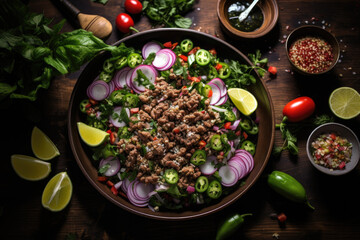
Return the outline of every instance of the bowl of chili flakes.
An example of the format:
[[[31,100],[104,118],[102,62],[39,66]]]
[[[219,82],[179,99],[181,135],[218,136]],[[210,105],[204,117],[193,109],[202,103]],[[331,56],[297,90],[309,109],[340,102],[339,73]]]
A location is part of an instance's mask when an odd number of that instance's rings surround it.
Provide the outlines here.
[[[318,26],[304,25],[294,30],[288,35],[285,46],[288,59],[290,63],[297,72],[306,75],[320,75],[331,71],[339,60],[340,52],[339,44],[335,36],[328,31]]]

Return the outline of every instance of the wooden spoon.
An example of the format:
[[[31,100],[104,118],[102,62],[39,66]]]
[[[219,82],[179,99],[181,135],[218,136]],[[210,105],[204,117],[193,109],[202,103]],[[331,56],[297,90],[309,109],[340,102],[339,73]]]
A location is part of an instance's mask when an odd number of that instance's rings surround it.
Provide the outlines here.
[[[107,19],[103,17],[98,15],[94,15],[84,14],[67,0],[60,0],[60,4],[61,2],[78,20],[81,28],[87,31],[91,32],[97,37],[103,39],[109,36],[112,32],[112,25]]]

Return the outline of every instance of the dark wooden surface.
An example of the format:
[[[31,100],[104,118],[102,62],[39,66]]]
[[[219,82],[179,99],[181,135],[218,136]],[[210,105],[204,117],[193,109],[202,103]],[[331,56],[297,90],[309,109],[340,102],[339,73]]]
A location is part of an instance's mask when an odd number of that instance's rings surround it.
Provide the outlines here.
[[[273,234],[278,233],[281,239],[360,239],[360,198],[359,189],[360,169],[359,165],[351,174],[340,177],[330,177],[318,172],[312,167],[307,158],[305,148],[306,138],[313,128],[307,128],[298,135],[299,156],[294,158],[285,152],[278,158],[271,158],[267,167],[259,180],[240,200],[220,212],[194,220],[178,222],[167,222],[153,220],[134,215],[114,206],[93,189],[85,178],[77,165],[70,149],[67,133],[67,114],[70,95],[81,70],[55,79],[49,90],[44,93],[36,104],[25,104],[10,111],[2,111],[1,116],[1,148],[2,152],[0,182],[1,191],[0,206],[0,239],[63,239],[72,234],[82,239],[214,239],[217,227],[227,217],[236,212],[241,213],[252,212],[253,216],[248,218],[240,231],[235,234],[233,239],[274,239]],[[197,0],[192,12],[187,15],[193,19],[193,29],[215,35],[229,42],[246,54],[259,48],[265,57],[269,57],[269,64],[278,67],[277,78],[267,78],[266,84],[272,97],[275,111],[276,123],[282,120],[282,109],[287,102],[299,96],[307,95],[313,98],[317,105],[316,114],[329,113],[327,101],[331,91],[340,86],[351,86],[360,92],[360,26],[359,1],[339,0],[279,0],[280,17],[276,28],[263,39],[251,41],[237,41],[224,35],[220,28],[216,13],[216,0]],[[46,132],[59,148],[61,155],[52,161],[52,176],[58,172],[66,170],[72,179],[74,189],[72,199],[68,207],[63,212],[51,213],[41,207],[41,194],[49,178],[38,182],[28,182],[17,177],[10,165],[10,154],[31,154],[30,140],[31,130],[35,124]],[[304,77],[292,72],[285,54],[284,44],[286,36],[295,28],[308,23],[323,26],[337,37],[342,51],[340,61],[332,73],[323,77],[313,78]],[[307,191],[310,202],[315,206],[316,210],[312,211],[283,199],[269,189],[265,181],[266,174],[275,169],[289,173],[301,182]],[[125,11],[121,0],[110,0],[105,6],[86,0],[75,0],[71,2],[84,13],[104,15],[113,25],[114,31],[106,41],[110,45],[125,36],[115,28],[115,19],[118,13]],[[34,0],[29,3],[31,11],[42,12],[55,23],[68,16],[54,1]],[[146,16],[137,16],[135,20],[135,27],[141,31],[152,28]],[[352,128],[360,138],[359,130],[360,117],[346,121],[335,120]],[[270,214],[284,212],[288,217],[285,226],[280,226],[277,221],[270,218]],[[62,31],[70,31],[78,27],[74,21],[69,19]],[[281,133],[277,130],[275,142],[278,146],[282,143]]]

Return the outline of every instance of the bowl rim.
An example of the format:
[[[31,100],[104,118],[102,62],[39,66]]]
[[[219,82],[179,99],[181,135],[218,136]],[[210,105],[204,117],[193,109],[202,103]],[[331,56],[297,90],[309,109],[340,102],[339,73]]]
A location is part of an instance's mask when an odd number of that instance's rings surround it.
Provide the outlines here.
[[[359,140],[354,132],[348,127],[342,124],[334,122],[329,122],[331,123],[326,123],[319,126],[314,129],[309,136],[306,143],[306,148],[307,156],[310,162],[316,169],[325,174],[333,176],[339,176],[344,175],[350,172],[354,169],[355,169],[359,161],[359,156],[354,159],[352,157],[351,159],[352,163],[351,167],[343,170],[336,170],[330,171],[330,169],[323,166],[321,166],[317,164],[313,161],[311,150],[311,142],[318,136],[322,133],[322,129],[330,126],[332,127],[332,131],[336,132],[338,130],[336,129],[341,129],[348,133],[346,134],[356,140],[354,141],[356,142],[351,142],[353,146],[353,150],[354,148],[354,144],[357,149],[358,150],[357,155],[359,155],[360,145],[360,144]],[[352,156],[354,156],[354,152],[353,151]]]
[[[312,76],[317,76],[322,75],[331,71],[337,64],[340,57],[340,48],[339,43],[336,37],[332,33],[325,29],[319,26],[313,25],[303,25],[301,26],[296,28],[290,32],[286,39],[285,45],[286,55],[291,65],[292,66],[299,72],[305,75]],[[303,70],[297,67],[291,60],[289,56],[289,52],[290,46],[297,38],[292,40],[291,38],[299,31],[301,31],[304,29],[315,29],[315,31],[324,32],[322,33],[326,34],[335,42],[337,51],[333,54],[337,56],[336,57],[332,62],[332,63],[329,68],[322,72],[316,73],[310,73]],[[335,48],[333,46],[333,52]],[[314,36],[312,35],[310,34],[310,36]]]
[[[276,0],[268,0],[271,4],[272,7],[273,5],[274,13],[274,17],[270,22],[269,20],[269,24],[267,27],[260,31],[258,31],[260,28],[254,31],[248,32],[241,31],[233,27],[229,22],[222,18],[223,14],[225,14],[224,12],[220,12],[220,2],[226,1],[228,0],[218,0],[217,5],[217,15],[220,22],[224,29],[228,32],[237,36],[237,37],[253,39],[262,37],[269,33],[275,26],[277,24],[279,16],[279,8],[278,4]]]
[[[76,149],[74,138],[71,133],[75,130],[77,133],[77,129],[73,129],[71,123],[73,118],[75,117],[72,112],[75,98],[75,93],[79,86],[81,76],[79,76],[73,89],[69,103],[68,118],[68,136],[71,149],[76,161],[82,172],[93,187],[104,197],[117,206],[131,213],[134,213],[140,216],[146,217],[159,220],[169,220],[173,221],[194,219],[214,213],[230,205],[236,201],[250,189],[257,181],[264,170],[270,158],[272,148],[267,149],[265,156],[260,156],[264,160],[258,172],[254,176],[250,183],[239,193],[237,194],[231,199],[223,203],[216,207],[211,208],[205,211],[201,210],[212,206],[212,205],[205,207],[198,211],[192,211],[193,214],[189,215],[176,216],[156,215],[139,210],[136,210],[137,207],[133,206],[127,206],[111,197],[109,194],[99,187],[84,166]],[[244,54],[224,40],[208,34],[190,29],[166,28],[161,28],[159,29],[151,29],[128,36],[114,43],[113,45],[117,45],[123,42],[128,41],[134,38],[141,38],[141,36],[153,33],[170,31],[177,33],[182,33],[197,34],[207,38],[211,38],[216,41],[227,46],[246,62],[250,65],[253,65],[249,59]],[[271,116],[271,138],[269,143],[271,147],[274,143],[275,129],[275,117],[272,99],[269,91],[263,79],[260,78],[256,71],[257,78],[261,83],[266,94],[266,97],[269,101],[269,112]],[[90,61],[83,71],[92,63]],[[101,57],[104,52],[96,56],[97,57]],[[188,212],[192,210],[184,210]]]

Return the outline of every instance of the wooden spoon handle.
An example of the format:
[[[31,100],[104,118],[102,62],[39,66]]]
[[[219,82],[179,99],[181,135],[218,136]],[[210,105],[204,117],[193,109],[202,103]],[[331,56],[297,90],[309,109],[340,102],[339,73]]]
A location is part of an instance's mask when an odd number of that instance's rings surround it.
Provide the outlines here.
[[[73,16],[75,19],[77,16],[80,12],[81,11],[77,8],[71,3],[67,0],[59,0],[60,2],[61,3],[66,7]]]

